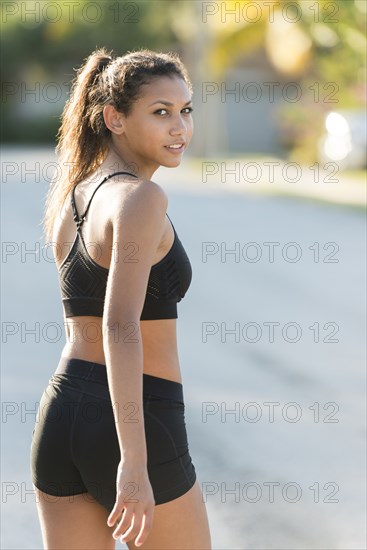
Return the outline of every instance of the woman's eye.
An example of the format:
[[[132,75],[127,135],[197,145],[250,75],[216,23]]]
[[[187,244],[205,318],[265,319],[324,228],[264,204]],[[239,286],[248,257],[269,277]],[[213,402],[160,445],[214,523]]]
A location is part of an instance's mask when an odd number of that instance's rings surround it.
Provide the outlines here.
[[[182,110],[188,110],[188,113],[185,114],[187,114],[191,113],[194,109],[191,107],[187,107]],[[167,113],[167,109],[161,108],[163,109],[156,110],[154,114],[158,114],[162,112],[162,111],[166,111]]]

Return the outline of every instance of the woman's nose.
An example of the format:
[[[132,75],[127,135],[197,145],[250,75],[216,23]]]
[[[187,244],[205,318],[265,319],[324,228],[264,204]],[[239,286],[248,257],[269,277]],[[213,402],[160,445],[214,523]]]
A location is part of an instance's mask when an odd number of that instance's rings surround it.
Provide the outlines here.
[[[182,117],[180,116],[179,116],[173,121],[171,129],[172,134],[173,133],[183,133],[185,130],[186,132],[186,124]]]

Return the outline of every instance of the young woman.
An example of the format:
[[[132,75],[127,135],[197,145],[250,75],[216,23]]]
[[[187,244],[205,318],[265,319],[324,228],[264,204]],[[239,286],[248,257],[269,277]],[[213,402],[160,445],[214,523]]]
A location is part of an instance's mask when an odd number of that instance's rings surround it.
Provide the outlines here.
[[[185,421],[185,408],[176,337],[177,302],[183,298],[190,284],[192,275],[189,258],[166,212],[168,203],[165,191],[151,179],[158,166],[177,167],[193,133],[191,98],[192,88],[186,69],[177,55],[140,50],[113,59],[108,51],[102,48],[92,53],[78,71],[62,117],[57,146],[60,172],[51,186],[47,197],[44,222],[47,237],[53,244],[64,311],[67,340],[57,367],[41,397],[31,448],[31,471],[44,545],[48,549],[113,549],[118,538],[132,549],[210,549],[211,545],[207,516],[198,479],[189,452]]]

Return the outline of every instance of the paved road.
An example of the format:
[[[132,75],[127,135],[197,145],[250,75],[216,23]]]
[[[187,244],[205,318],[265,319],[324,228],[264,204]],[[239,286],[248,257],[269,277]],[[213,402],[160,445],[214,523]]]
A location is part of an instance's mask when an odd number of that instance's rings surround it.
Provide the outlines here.
[[[179,306],[178,337],[186,403],[186,416],[191,452],[206,500],[215,549],[365,549],[365,444],[364,440],[365,388],[365,222],[361,211],[281,197],[274,198],[229,192],[222,186],[189,181],[184,165],[175,171],[163,169],[155,176],[169,194],[169,214],[190,257],[193,269],[193,280],[187,296]],[[17,152],[7,150],[2,160],[19,166],[19,171],[2,184],[2,240],[7,242],[7,256],[3,265],[2,309],[3,331],[2,362],[2,549],[41,549],[41,539],[29,472],[29,450],[37,403],[43,388],[56,367],[65,338],[52,329],[51,322],[62,328],[62,312],[54,263],[42,251],[40,220],[46,188],[45,175],[36,183],[29,174],[22,183],[21,160],[29,168],[37,160],[41,167],[53,160],[50,150]],[[25,254],[25,249],[39,250],[39,254]],[[203,247],[209,254],[204,262]]]

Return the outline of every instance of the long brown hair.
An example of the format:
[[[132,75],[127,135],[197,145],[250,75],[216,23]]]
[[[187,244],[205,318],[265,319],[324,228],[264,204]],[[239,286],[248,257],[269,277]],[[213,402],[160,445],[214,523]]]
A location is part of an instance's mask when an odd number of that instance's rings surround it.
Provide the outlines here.
[[[47,239],[51,240],[55,219],[60,212],[65,200],[75,185],[96,171],[108,154],[108,146],[111,140],[111,133],[104,123],[103,108],[109,103],[126,116],[130,114],[133,104],[139,97],[141,85],[150,83],[153,77],[166,76],[177,76],[183,79],[192,93],[192,86],[188,73],[176,52],[162,53],[145,49],[129,52],[122,56],[113,58],[112,54],[103,47],[97,49],[86,58],[84,64],[77,70],[71,89],[70,96],[65,105],[61,118],[61,124],[56,137],[57,141],[55,152],[59,153],[58,168],[47,192],[43,221],[44,231]]]

